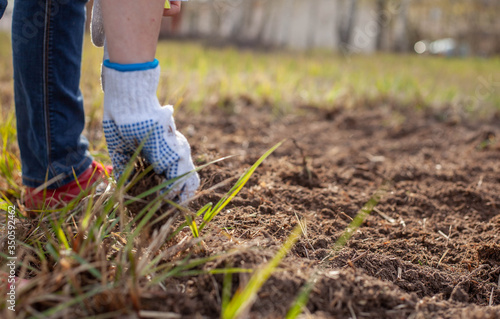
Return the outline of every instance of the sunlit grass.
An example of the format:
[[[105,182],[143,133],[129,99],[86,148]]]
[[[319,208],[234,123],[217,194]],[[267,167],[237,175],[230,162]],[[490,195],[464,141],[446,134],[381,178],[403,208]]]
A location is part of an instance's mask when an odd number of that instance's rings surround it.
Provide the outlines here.
[[[422,107],[449,105],[459,106],[464,103],[475,108],[491,108],[497,106],[500,98],[499,88],[492,83],[487,89],[482,78],[495,80],[496,74],[500,74],[500,58],[487,60],[474,58],[464,59],[409,55],[376,54],[367,56],[359,55],[347,57],[324,51],[307,53],[287,52],[269,52],[239,51],[233,48],[213,48],[191,43],[164,42],[159,45],[159,56],[164,74],[165,91],[159,94],[172,103],[178,98],[183,97],[185,104],[198,108],[211,103],[219,103],[226,97],[246,96],[258,105],[267,104],[292,110],[295,106],[314,105],[326,107],[343,106],[358,106],[365,101],[389,98],[411,106]],[[483,93],[479,97],[478,90]]]
[[[161,85],[158,91],[160,102],[174,104],[179,102],[193,109],[200,109],[207,105],[221,104],[226,98],[233,99],[243,96],[249,98],[257,105],[265,104],[290,110],[299,105],[338,106],[356,106],[364,101],[385,98],[392,98],[416,107],[466,104],[473,107],[491,108],[500,106],[500,92],[498,75],[500,71],[500,58],[485,59],[477,58],[450,58],[427,56],[382,54],[346,56],[323,50],[302,53],[285,51],[271,52],[240,50],[229,47],[222,48],[208,47],[200,43],[161,41],[158,47],[157,58],[161,61],[162,73]],[[102,49],[93,47],[87,37],[85,43],[81,84],[84,94],[89,123],[93,124],[101,115],[102,95],[99,78]],[[3,44],[0,50],[0,65],[3,71],[0,76],[2,92],[9,83],[12,71],[9,46]],[[12,94],[7,94],[8,101],[2,98],[2,107],[12,107]],[[9,43],[9,37],[4,32],[0,36],[2,43]]]
[[[135,169],[133,164],[142,149],[143,143],[138,147],[119,181],[112,181],[104,193],[97,195],[95,187],[86,190],[60,210],[37,211],[38,215],[31,219],[23,217],[23,207],[17,210],[17,227],[16,242],[18,249],[17,261],[20,267],[18,273],[23,278],[29,277],[24,296],[16,302],[20,310],[18,318],[27,318],[34,315],[42,317],[63,318],[69,313],[82,313],[89,317],[96,313],[105,312],[112,317],[115,310],[121,309],[122,314],[141,310],[141,294],[150,289],[165,287],[173,278],[187,276],[252,273],[253,269],[231,267],[212,269],[202,269],[207,263],[235,252],[223,251],[216,255],[196,257],[197,245],[202,242],[201,230],[226,206],[245,184],[257,168],[282,142],[274,146],[250,167],[213,209],[208,205],[197,214],[191,213],[193,224],[196,218],[200,219],[201,226],[193,231],[192,236],[180,235],[180,231],[187,225],[179,223],[178,212],[168,206],[171,202],[163,196],[157,196],[140,211],[130,211],[124,208],[157,189],[164,188],[176,181],[170,180],[135,197],[127,196],[127,190],[134,181],[127,182]],[[265,267],[265,275],[261,275],[257,286],[252,286],[253,295],[267,279],[296,241],[295,237],[292,241],[287,242],[278,255],[272,267]],[[100,296],[104,295],[121,295],[110,299],[105,310],[99,310]],[[244,305],[240,302],[231,302],[230,305],[235,312]],[[0,251],[1,260],[7,259],[6,251]],[[0,214],[0,230],[6,225]],[[32,293],[35,289],[43,289],[45,294]],[[1,232],[0,239],[6,240],[6,232]],[[5,308],[5,302],[0,302],[0,311]],[[183,207],[180,212],[190,211],[187,207]],[[135,178],[141,178],[140,172]]]
[[[399,55],[384,53],[369,55],[344,55],[322,50],[301,53],[284,51],[272,52],[241,50],[230,47],[219,48],[206,46],[200,43],[169,41],[162,41],[159,45],[157,54],[162,70],[161,84],[158,91],[161,102],[175,104],[182,100],[182,105],[198,111],[208,105],[218,105],[233,104],[240,96],[250,100],[255,105],[270,105],[283,111],[293,111],[296,106],[313,105],[321,107],[348,107],[365,106],[367,102],[389,99],[402,105],[419,108],[449,106],[460,108],[469,113],[486,110],[498,109],[500,104],[500,88],[498,84],[500,71],[500,58],[450,58],[433,56]],[[84,91],[88,89],[87,107],[99,107],[100,94],[97,88],[101,49],[94,48],[87,40],[85,50],[84,64],[91,65],[84,73]]]

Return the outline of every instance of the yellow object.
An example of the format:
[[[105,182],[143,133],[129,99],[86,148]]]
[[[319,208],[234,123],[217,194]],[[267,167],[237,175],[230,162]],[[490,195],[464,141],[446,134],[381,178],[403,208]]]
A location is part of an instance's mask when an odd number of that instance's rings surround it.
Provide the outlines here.
[[[166,0],[165,3],[165,9],[170,9],[171,8],[169,0]]]

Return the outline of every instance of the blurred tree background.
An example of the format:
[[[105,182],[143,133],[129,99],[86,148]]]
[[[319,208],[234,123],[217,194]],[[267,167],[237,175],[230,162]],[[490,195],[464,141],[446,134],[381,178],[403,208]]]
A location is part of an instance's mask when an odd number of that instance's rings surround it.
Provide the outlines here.
[[[451,55],[462,55],[490,56],[500,54],[500,0],[308,0],[191,0],[183,3],[183,9],[180,15],[172,19],[164,19],[162,37],[195,38],[207,39],[214,44],[232,44],[251,47],[278,47],[296,49],[327,49],[349,53],[369,53],[377,51],[398,52],[413,52],[415,43],[422,41],[427,44],[440,39],[452,39],[453,45],[440,53]],[[10,25],[10,15],[12,8],[11,0],[6,15],[0,22],[0,29],[8,29]],[[92,0],[88,5],[90,16]]]
[[[428,53],[430,42],[442,39],[453,40],[441,44],[442,48],[436,53],[465,56],[490,56],[500,54],[500,0],[308,0],[190,0],[183,3],[183,9],[180,15],[171,19],[165,19],[161,36],[166,37],[205,39],[214,44],[233,44],[246,47],[306,49],[326,49],[348,53],[369,53],[377,51],[396,52],[414,52],[416,42],[422,41],[425,45]],[[5,16],[0,22],[0,29],[7,29],[10,24],[9,14],[12,9],[12,0]],[[92,2],[90,0],[88,12],[90,16]]]
[[[182,15],[174,19],[165,19],[162,35],[189,38],[206,38],[215,43],[231,43],[244,46],[279,47],[299,49],[323,48],[347,52],[363,52],[368,53],[376,51],[408,52],[413,51],[415,43],[423,40],[429,42],[445,38],[452,38],[455,46],[446,54],[488,56],[500,53],[500,1],[496,0],[312,0],[308,1],[296,0],[191,0],[184,4]]]

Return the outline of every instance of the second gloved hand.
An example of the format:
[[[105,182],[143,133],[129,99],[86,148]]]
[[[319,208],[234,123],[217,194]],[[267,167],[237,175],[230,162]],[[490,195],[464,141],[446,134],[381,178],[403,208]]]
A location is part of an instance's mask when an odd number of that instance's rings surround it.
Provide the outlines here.
[[[160,68],[157,61],[149,63],[148,69],[136,70],[136,66],[126,66],[110,63],[109,60],[104,62],[103,69],[103,75],[106,79],[103,125],[108,148],[114,169],[115,176],[118,180],[123,173],[130,159],[141,143],[146,141],[141,152],[144,158],[152,164],[156,173],[163,176],[167,179],[173,179],[189,172],[190,173],[177,181],[173,186],[168,189],[168,197],[172,199],[177,197],[180,202],[192,197],[199,186],[199,178],[196,172],[190,172],[195,169],[192,159],[190,147],[186,139],[176,128],[173,117],[173,107],[169,105],[165,106],[160,105],[156,95],[160,74]]]

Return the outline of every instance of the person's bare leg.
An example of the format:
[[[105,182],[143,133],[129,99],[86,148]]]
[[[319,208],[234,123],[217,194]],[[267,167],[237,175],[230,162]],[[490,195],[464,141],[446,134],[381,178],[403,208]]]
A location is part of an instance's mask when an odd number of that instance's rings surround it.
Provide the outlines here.
[[[155,56],[165,1],[166,0],[101,0],[104,28],[106,36],[107,47],[109,54],[110,62],[124,64],[141,63],[153,61]]]
[[[164,12],[164,0],[101,0],[102,18],[109,57],[103,61],[102,73],[104,87],[103,126],[115,177],[119,180],[137,148],[138,141],[145,142],[142,154],[146,161],[152,164],[155,172],[167,180],[178,179],[174,184],[162,190],[168,199],[183,202],[194,195],[200,183],[192,158],[189,144],[185,137],[176,129],[173,116],[173,107],[169,105],[163,106],[159,103],[156,93],[160,77],[159,61],[155,59],[155,55],[162,16],[175,11]],[[180,8],[178,2],[175,7]]]

